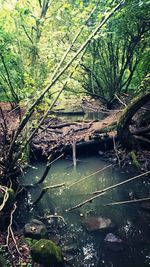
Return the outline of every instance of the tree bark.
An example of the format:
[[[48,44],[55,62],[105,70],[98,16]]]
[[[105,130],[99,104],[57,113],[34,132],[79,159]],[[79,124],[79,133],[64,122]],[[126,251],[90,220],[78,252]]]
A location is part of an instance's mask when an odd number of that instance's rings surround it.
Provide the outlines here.
[[[140,91],[139,95],[135,98],[133,100],[131,103],[125,110],[120,118],[117,129],[118,133],[119,140],[120,140],[123,146],[133,149],[134,148],[137,146],[137,141],[134,135],[130,132],[130,128],[129,128],[131,120],[138,110],[142,107],[148,102],[150,101],[150,74],[148,74],[143,81],[140,87]]]

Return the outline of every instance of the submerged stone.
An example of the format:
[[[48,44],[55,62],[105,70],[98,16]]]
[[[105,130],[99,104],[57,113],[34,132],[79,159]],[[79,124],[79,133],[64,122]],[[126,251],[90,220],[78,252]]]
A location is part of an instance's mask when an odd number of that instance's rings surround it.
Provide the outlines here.
[[[108,218],[100,217],[90,217],[86,219],[85,220],[83,224],[86,230],[90,232],[95,231],[101,230],[100,231],[106,230],[114,228],[113,227],[112,221]]]
[[[104,240],[105,242],[105,246],[106,244],[107,248],[111,249],[111,250],[116,252],[123,251],[125,249],[125,245],[120,237],[117,236],[112,233],[108,233],[105,238]]]
[[[45,225],[45,224],[38,220],[34,219],[32,221],[26,224],[25,223],[24,232],[25,237],[33,238],[34,239],[38,239],[36,240],[43,238],[45,238],[48,234],[47,229]]]
[[[38,263],[42,264],[47,267],[59,267],[63,266],[63,263],[64,261],[62,253],[60,247],[57,246],[53,241],[44,239],[42,239],[38,241],[31,247],[31,255],[33,260]]]

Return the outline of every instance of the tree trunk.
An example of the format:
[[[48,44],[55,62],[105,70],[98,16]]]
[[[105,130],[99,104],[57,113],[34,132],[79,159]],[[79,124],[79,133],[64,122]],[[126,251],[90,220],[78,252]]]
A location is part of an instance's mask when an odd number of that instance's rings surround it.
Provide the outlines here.
[[[124,112],[120,118],[118,125],[118,130],[117,128],[119,139],[124,147],[133,149],[134,148],[137,146],[137,141],[134,135],[130,132],[130,128],[129,128],[131,120],[138,110],[142,107],[148,102],[150,101],[150,74],[148,74],[143,81],[140,87],[140,91],[139,95],[135,98],[133,100],[130,105],[126,108]]]

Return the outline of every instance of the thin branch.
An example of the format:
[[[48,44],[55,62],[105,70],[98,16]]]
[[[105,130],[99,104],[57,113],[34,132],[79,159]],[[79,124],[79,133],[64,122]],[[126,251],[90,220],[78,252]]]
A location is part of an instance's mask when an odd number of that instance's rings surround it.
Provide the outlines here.
[[[135,199],[131,200],[118,202],[109,203],[104,206],[107,206],[122,205],[123,204],[138,203],[141,202],[150,201],[150,197],[148,198]]]
[[[1,186],[0,184],[0,189],[4,194],[3,201],[1,205],[0,206],[0,211],[4,210],[2,209],[4,208],[9,196],[8,192],[8,188],[4,186]]]
[[[118,151],[116,146],[115,137],[113,135],[113,141],[114,149],[116,156],[118,160],[118,164],[120,168],[120,160]]]
[[[111,164],[107,166],[89,175],[75,182],[74,182],[68,186],[69,190],[70,188],[71,187],[85,180],[90,177],[94,176],[94,175],[99,173],[113,166],[111,165],[113,164]]]
[[[44,181],[48,174],[52,164],[58,160],[62,157],[63,157],[64,153],[62,154],[52,161],[51,160],[54,156],[55,154],[56,153],[52,154],[52,155],[49,160],[47,164],[44,172],[42,176],[38,182],[37,181],[36,185],[39,184],[40,184]],[[56,152],[57,154],[57,151]]]
[[[99,191],[92,192],[91,194],[100,194],[100,193],[108,191],[117,187],[121,186],[130,182],[139,178],[143,178],[143,176],[148,175],[150,172],[150,171],[146,171],[148,172],[143,173],[128,179],[124,181],[111,186]]]
[[[24,25],[21,25],[24,30],[25,33],[28,38],[33,45],[33,40],[32,39],[28,33]]]
[[[99,197],[103,195],[108,191],[112,189],[116,188],[120,186],[128,183],[139,178],[143,178],[143,176],[148,175],[150,172],[150,171],[143,173],[139,175],[133,177],[120,183],[118,183],[109,187],[106,188],[99,191],[96,191],[90,194],[96,194],[95,196],[88,199],[83,202],[82,202],[75,206],[65,211],[71,211],[80,207],[81,207],[86,204],[91,202]]]
[[[42,198],[46,192],[50,189],[55,189],[56,188],[65,186],[65,183],[60,183],[62,184],[59,184],[51,186],[44,187],[41,192],[38,198],[34,201],[32,205],[36,205]]]
[[[114,95],[123,106],[125,106],[125,109],[127,107],[126,103],[125,103],[119,98],[117,94],[114,94]]]
[[[67,223],[64,218],[60,215],[59,215],[53,214],[55,215],[44,215],[44,217],[38,217],[41,219],[49,219],[54,218],[61,219],[66,226],[67,224]]]
[[[6,244],[10,253],[11,253],[10,249],[9,248],[9,240],[10,236],[11,236],[15,245],[15,247],[20,257],[22,258],[22,256],[21,252],[20,252],[15,238],[14,234],[12,230],[13,216],[14,213],[17,207],[16,202],[13,207],[13,210],[11,212],[10,219],[10,223],[8,227],[8,232],[6,240]]]
[[[98,197],[97,195],[95,196],[90,198],[84,201],[73,207],[66,210],[66,212],[71,211],[75,209],[79,208],[88,203],[90,203],[95,199]],[[105,191],[103,194],[102,192],[99,196],[101,196],[105,194]]]
[[[12,96],[13,96],[14,100],[16,100],[18,103],[19,101],[18,97],[14,90],[11,80],[7,67],[4,59],[4,57],[0,52],[0,56],[5,70],[7,77],[8,81]]]

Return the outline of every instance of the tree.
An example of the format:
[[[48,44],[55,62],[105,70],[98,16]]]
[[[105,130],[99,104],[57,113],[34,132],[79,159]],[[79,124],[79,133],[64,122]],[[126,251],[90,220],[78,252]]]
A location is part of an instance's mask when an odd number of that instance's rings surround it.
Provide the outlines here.
[[[139,129],[139,130],[134,132],[134,135],[131,131],[130,126],[131,125],[133,116],[140,110],[140,108],[144,107],[144,105],[150,101],[150,74],[148,74],[144,79],[141,84],[140,88],[139,93],[132,101],[128,107],[126,108],[121,117],[118,124],[118,132],[119,140],[121,141],[122,145],[128,148],[133,149],[138,148],[138,143],[143,142],[148,144],[150,143],[147,137],[145,137],[145,134],[149,133],[150,129],[149,125],[150,119],[148,122],[148,126],[144,128]],[[143,136],[141,137],[138,136]]]
[[[81,65],[83,75],[83,79],[79,80],[81,81],[86,92],[102,100],[108,107],[112,107],[115,94],[127,93],[130,89],[130,85],[138,68],[139,65],[142,61],[149,66],[148,56],[146,60],[145,54],[148,54],[148,42],[149,38],[148,34],[149,30],[148,9],[148,5],[147,1],[140,3],[136,1],[127,1],[125,9],[114,16],[105,28],[102,34],[98,34],[91,44],[88,49],[87,55]],[[142,63],[139,67],[141,72]],[[147,73],[143,73],[143,75]]]

